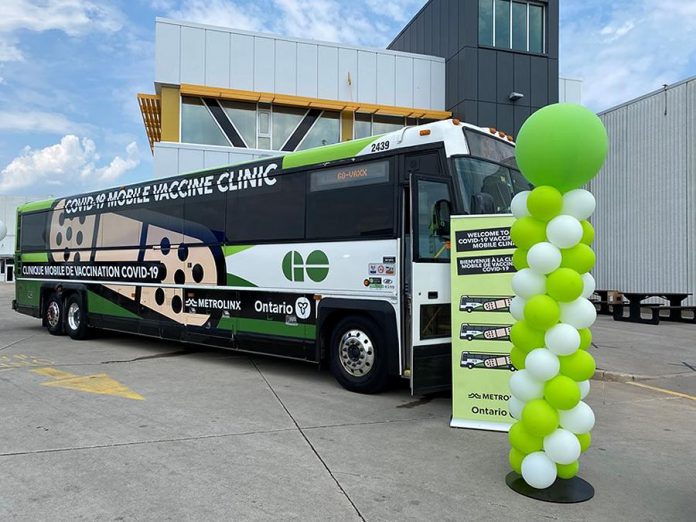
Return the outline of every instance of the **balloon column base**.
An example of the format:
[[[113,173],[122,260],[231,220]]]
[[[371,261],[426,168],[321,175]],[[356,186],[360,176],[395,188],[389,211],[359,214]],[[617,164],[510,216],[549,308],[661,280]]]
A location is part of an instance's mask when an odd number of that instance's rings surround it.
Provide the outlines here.
[[[550,487],[543,489],[536,489],[527,484],[519,474],[513,471],[506,476],[506,484],[514,491],[522,495],[538,500],[555,503],[577,503],[589,500],[594,496],[594,488],[586,481],[576,476],[571,479],[557,479]]]

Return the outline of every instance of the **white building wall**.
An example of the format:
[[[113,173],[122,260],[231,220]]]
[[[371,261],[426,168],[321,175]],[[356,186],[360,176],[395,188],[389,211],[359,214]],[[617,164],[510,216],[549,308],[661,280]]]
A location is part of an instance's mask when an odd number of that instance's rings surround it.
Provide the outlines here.
[[[47,199],[47,197],[37,196],[16,196],[0,195],[0,220],[7,226],[7,235],[4,239],[0,240],[0,260],[7,260],[14,256],[16,236],[16,212],[18,207],[28,202]],[[5,282],[5,263],[0,261],[0,282]]]
[[[582,104],[582,80],[564,78],[560,77],[559,80],[559,102],[564,103],[571,103]]]
[[[155,35],[155,83],[176,85],[185,83],[225,88],[368,103],[380,103],[431,110],[444,110],[445,58],[307,40],[286,38],[278,36],[157,18]]]

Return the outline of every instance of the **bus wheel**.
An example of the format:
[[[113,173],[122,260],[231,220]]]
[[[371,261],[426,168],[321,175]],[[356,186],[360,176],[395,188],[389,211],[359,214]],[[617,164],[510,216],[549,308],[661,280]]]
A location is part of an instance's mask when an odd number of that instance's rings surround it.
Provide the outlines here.
[[[45,322],[48,332],[53,335],[64,335],[63,321],[64,309],[63,301],[60,295],[56,293],[52,293],[47,302],[45,312]]]
[[[67,299],[65,307],[65,330],[72,339],[77,340],[87,339],[88,333],[87,319],[82,299],[79,294],[73,294]]]
[[[346,317],[340,321],[333,330],[330,345],[330,367],[333,375],[342,386],[348,390],[360,393],[376,393],[384,389],[388,382],[388,367],[386,359],[386,352],[382,337],[373,321],[362,317]]]

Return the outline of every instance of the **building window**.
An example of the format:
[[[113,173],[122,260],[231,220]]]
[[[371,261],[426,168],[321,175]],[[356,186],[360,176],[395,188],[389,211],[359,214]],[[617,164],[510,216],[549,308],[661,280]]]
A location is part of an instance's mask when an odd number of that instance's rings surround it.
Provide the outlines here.
[[[358,139],[383,134],[401,129],[405,126],[414,126],[433,122],[438,120],[428,119],[407,118],[396,116],[375,115],[364,113],[355,113],[353,138]]]
[[[333,144],[340,142],[340,128],[339,113],[324,111],[319,117],[300,143],[296,150],[304,150],[316,147]]]
[[[227,116],[234,126],[241,137],[249,148],[256,148],[256,137],[257,133],[256,120],[256,103],[251,103],[222,100],[220,103]]]
[[[537,53],[544,53],[544,9],[543,5],[530,2],[505,0],[479,0],[479,44],[507,49]]]
[[[181,142],[212,145],[230,146],[230,143],[227,139],[207,107],[200,98],[182,97],[181,126]]]

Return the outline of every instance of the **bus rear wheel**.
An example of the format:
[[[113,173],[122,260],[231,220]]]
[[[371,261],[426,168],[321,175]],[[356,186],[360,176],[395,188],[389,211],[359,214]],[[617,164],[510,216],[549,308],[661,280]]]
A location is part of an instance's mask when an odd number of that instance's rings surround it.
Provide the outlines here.
[[[66,300],[65,311],[65,330],[72,339],[77,340],[82,340],[87,338],[89,332],[83,300],[79,294],[73,294]]]
[[[64,335],[64,303],[61,295],[57,293],[52,293],[49,297],[45,309],[44,316],[45,324],[49,333],[53,335]]]
[[[330,368],[333,375],[342,386],[350,391],[369,394],[378,392],[384,389],[388,383],[388,367],[386,359],[386,349],[378,328],[372,320],[357,316],[343,318],[333,330],[330,342]]]

